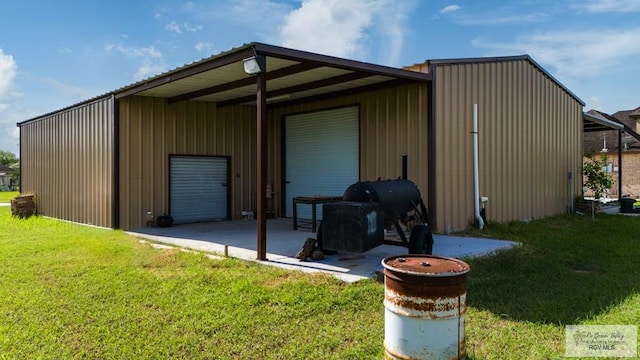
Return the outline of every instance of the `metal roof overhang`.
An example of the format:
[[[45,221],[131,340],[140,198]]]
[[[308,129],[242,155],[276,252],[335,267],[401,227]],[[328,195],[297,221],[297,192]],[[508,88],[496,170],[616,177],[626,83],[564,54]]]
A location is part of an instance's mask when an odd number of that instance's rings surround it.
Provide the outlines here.
[[[618,144],[622,144],[622,132],[626,131],[635,138],[640,140],[640,135],[639,135],[625,125],[613,119],[608,119],[603,116],[595,116],[588,113],[583,113],[583,132],[607,131],[616,130],[618,138]],[[618,146],[617,154],[619,166],[617,184],[618,182],[618,196],[620,197],[622,193],[622,147]]]
[[[255,105],[257,113],[256,205],[257,215],[257,260],[266,260],[266,151],[267,107],[282,106],[298,102],[305,102],[416,82],[429,83],[433,78],[428,74],[333,57],[259,43],[246,45],[123,88],[113,92],[116,100],[133,95],[166,98],[169,104],[187,100],[195,100],[216,102],[217,107],[236,105]],[[253,56],[265,58],[265,69],[257,75],[250,75],[244,72],[243,60]]]
[[[601,117],[594,116],[587,113],[583,113],[583,131],[586,132],[605,131],[616,130],[620,130],[624,129],[624,124]]]
[[[213,101],[220,107],[241,104],[256,105],[256,77],[245,73],[242,60],[259,54],[266,58],[267,101],[270,106],[280,106],[294,102],[310,101],[316,98],[333,97],[413,82],[429,82],[432,75],[417,72],[312,53],[259,43],[252,43],[202,60],[114,91],[116,100],[131,95],[148,96],[166,98],[169,104],[185,100]]]
[[[640,135],[630,127],[625,124],[620,122],[616,119],[608,114],[602,113],[601,112],[602,116],[595,116],[588,113],[583,113],[583,131],[586,132],[607,131],[616,130],[621,130],[638,141],[640,142]]]

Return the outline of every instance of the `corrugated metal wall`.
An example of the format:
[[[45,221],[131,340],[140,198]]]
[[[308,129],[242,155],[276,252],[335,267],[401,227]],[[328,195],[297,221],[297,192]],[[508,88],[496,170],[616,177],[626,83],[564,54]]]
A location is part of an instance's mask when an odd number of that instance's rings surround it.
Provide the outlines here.
[[[531,219],[564,211],[573,195],[569,193],[568,171],[576,173],[581,165],[581,104],[526,60],[471,64],[437,65],[435,76],[435,131],[436,169],[435,173],[436,207],[430,210],[436,218],[435,230],[440,232],[464,228],[473,220],[471,121],[473,103],[479,103],[480,182],[481,194],[490,198],[487,208],[488,220]],[[238,218],[242,210],[252,208],[255,179],[256,112],[253,106],[231,106],[218,109],[214,103],[190,101],[167,105],[165,99],[132,96],[120,100],[120,227],[129,229],[145,225],[147,210],[157,216],[168,211],[168,154],[229,156],[231,163],[231,218]],[[113,104],[109,97],[21,125],[23,191],[33,191],[39,196],[41,213],[54,217],[102,226],[112,226],[111,192],[113,187]],[[279,193],[282,189],[282,120],[285,115],[358,104],[360,111],[360,180],[395,178],[401,175],[401,157],[408,154],[408,177],[419,185],[424,198],[428,196],[428,84],[413,84],[284,107],[273,107],[269,110],[267,179]],[[574,194],[580,194],[580,176],[574,176]],[[280,214],[285,207],[280,192]]]
[[[132,96],[120,100],[120,198],[121,206],[120,219],[122,229],[130,229],[146,225],[147,211],[152,211],[155,217],[169,212],[168,176],[169,154],[230,156],[232,180],[228,190],[232,193],[231,216],[237,218],[242,210],[250,208],[252,192],[244,190],[251,189],[255,181],[255,152],[256,136],[255,123],[256,113],[255,108],[238,106],[216,109],[216,103],[189,101],[167,105],[165,99],[148,97]]]
[[[282,184],[280,158],[281,121],[284,115],[354,105],[359,105],[360,111],[360,181],[372,181],[380,178],[385,179],[396,178],[402,175],[402,155],[408,155],[408,178],[416,183],[420,189],[423,198],[427,198],[427,120],[428,110],[427,105],[428,83],[407,85],[337,98],[272,109],[269,113],[270,128],[278,131],[269,143],[269,163],[275,160],[278,165],[273,169],[269,168],[269,180],[273,178],[278,190]],[[292,204],[283,204],[290,208]]]
[[[106,227],[112,227],[113,148],[113,100],[109,97],[71,108],[21,125],[21,150],[22,192],[34,192],[38,199],[38,210],[40,214],[66,220]]]
[[[130,229],[146,225],[146,211],[152,211],[156,215],[168,212],[168,154],[195,155],[218,155],[231,156],[231,218],[239,218],[242,210],[253,208],[253,194],[256,190],[256,108],[249,106],[230,106],[217,109],[214,103],[190,101],[167,105],[165,99],[133,96],[120,100],[120,144],[121,228]],[[293,106],[271,108],[268,113],[267,181],[273,183],[273,189],[277,192],[279,213],[283,214],[282,187],[282,115],[360,104],[361,143],[361,180],[374,180],[378,178],[395,178],[401,175],[401,156],[408,154],[408,177],[417,183],[425,198],[427,189],[427,84],[415,84]]]
[[[472,114],[474,103],[478,103],[480,195],[489,197],[487,208],[487,220],[504,222],[510,220],[531,219],[564,212],[573,196],[569,191],[568,172],[574,172],[573,183],[574,194],[579,194],[582,139],[582,107],[579,102],[528,61],[520,60],[469,64],[449,64],[435,65],[435,111],[436,167],[435,176],[437,196],[435,213],[436,231],[463,229],[474,221],[473,210],[474,195],[473,190]]]

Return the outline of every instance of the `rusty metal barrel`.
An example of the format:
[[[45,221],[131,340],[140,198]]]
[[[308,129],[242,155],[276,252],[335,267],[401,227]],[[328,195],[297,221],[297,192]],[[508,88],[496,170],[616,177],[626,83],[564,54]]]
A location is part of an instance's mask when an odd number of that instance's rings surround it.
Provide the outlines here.
[[[464,327],[466,308],[466,287],[470,266],[463,261],[452,258],[422,255],[401,255],[383,259],[385,291],[385,336],[384,341],[385,359],[465,359],[465,346]]]

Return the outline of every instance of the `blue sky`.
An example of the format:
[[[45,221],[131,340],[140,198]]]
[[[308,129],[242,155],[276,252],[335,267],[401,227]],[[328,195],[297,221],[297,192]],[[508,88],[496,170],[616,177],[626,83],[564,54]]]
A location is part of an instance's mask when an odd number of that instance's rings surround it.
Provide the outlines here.
[[[410,65],[430,59],[528,54],[588,104],[584,111],[594,108],[611,113],[640,106],[640,0],[252,0],[211,0],[207,1],[143,0],[80,1],[64,0],[4,0],[0,5],[0,149],[18,153],[17,122],[58,109],[174,68],[252,41],[261,42],[392,66]]]

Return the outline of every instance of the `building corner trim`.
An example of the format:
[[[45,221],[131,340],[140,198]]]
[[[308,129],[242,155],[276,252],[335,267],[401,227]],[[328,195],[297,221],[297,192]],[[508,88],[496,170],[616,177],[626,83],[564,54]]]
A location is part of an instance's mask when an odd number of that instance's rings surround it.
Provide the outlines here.
[[[119,102],[113,94],[111,98],[112,104],[113,118],[113,160],[112,158],[113,165],[112,172],[113,176],[112,181],[112,229],[120,229],[120,153],[120,123]]]

